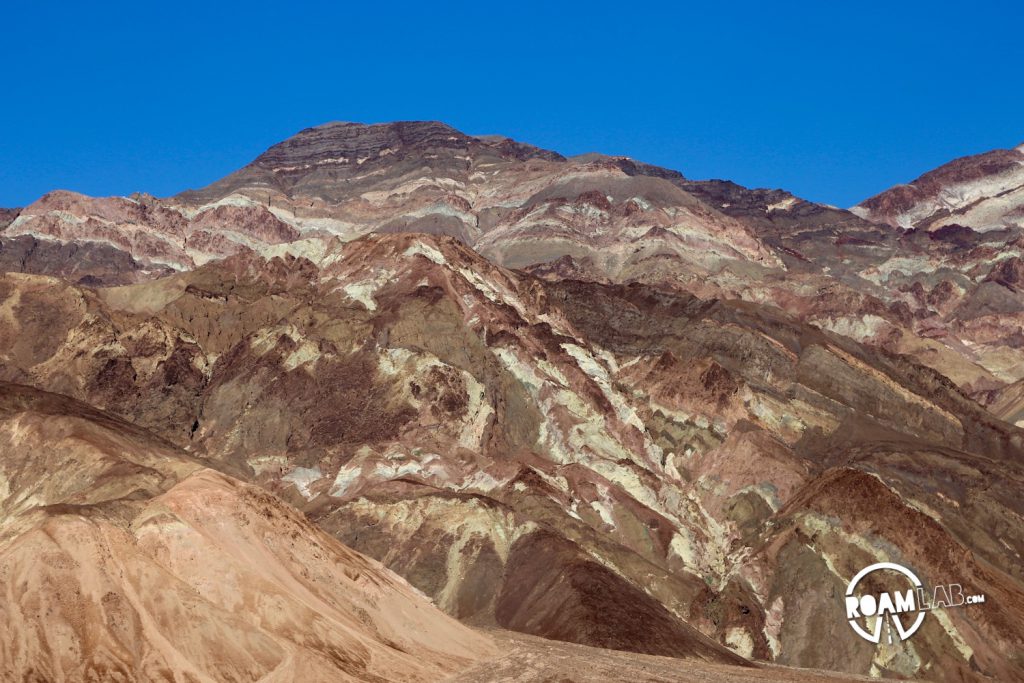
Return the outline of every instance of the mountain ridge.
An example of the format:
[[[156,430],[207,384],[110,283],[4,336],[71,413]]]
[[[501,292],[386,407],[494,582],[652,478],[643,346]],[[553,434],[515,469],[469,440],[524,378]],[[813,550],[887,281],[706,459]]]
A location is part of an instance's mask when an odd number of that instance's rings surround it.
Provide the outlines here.
[[[244,168],[205,188],[162,199],[142,195],[96,199],[70,193],[53,192],[20,211],[0,236],[0,269],[57,274],[94,284],[126,284],[188,269],[250,249],[267,256],[289,253],[318,260],[332,239],[350,240],[369,233],[414,232],[452,235],[497,263],[554,278],[566,277],[611,282],[642,282],[717,298],[746,300],[795,312],[807,321],[898,353],[905,353],[945,374],[982,401],[1002,387],[1024,379],[1024,358],[1015,340],[1024,317],[1024,306],[1006,279],[1024,253],[1020,227],[938,225],[904,230],[837,208],[805,201],[783,190],[748,189],[729,181],[689,180],[680,173],[627,158],[592,153],[571,158],[497,136],[472,137],[440,122],[400,122],[389,124],[334,123],[309,128],[267,150]]]
[[[949,680],[1019,675],[1011,653],[1024,638],[1011,617],[1024,602],[1018,558],[1024,543],[1019,485],[1023,432],[987,413],[943,376],[922,366],[756,303],[706,299],[653,285],[538,278],[497,265],[448,234],[382,233],[334,243],[318,259],[242,252],[188,271],[117,288],[83,287],[45,276],[10,274],[0,277],[0,298],[14,315],[0,328],[3,378],[66,392],[158,433],[196,458],[230,465],[301,512],[320,529],[407,579],[451,616],[569,642],[717,662],[744,659],[862,674],[921,675],[927,662]],[[991,603],[931,620],[909,648],[878,652],[828,610],[856,570],[878,560],[904,563],[934,582],[955,566],[960,581],[994,597]],[[531,609],[517,609],[521,595],[530,595]],[[640,623],[657,624],[648,638]]]
[[[1024,203],[1024,143],[1016,148],[998,149],[957,158],[921,175],[913,181],[895,186],[863,201],[851,209],[864,217],[886,222],[895,227],[932,229],[957,222],[981,230],[986,230],[1004,226],[1010,214],[1019,210]],[[1015,198],[1007,210],[993,212],[984,205],[1008,194]],[[1020,216],[1014,221],[1020,225]]]

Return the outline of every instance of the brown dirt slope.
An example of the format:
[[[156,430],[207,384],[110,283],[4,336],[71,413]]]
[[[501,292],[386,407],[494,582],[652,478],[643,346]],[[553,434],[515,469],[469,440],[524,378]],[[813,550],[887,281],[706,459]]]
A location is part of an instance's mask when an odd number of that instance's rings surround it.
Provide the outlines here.
[[[433,681],[495,651],[489,641],[442,614],[404,581],[375,562],[339,544],[272,495],[196,463],[155,437],[71,400],[19,386],[1,384],[0,393],[0,577],[0,680],[100,680],[289,681],[296,680]]]

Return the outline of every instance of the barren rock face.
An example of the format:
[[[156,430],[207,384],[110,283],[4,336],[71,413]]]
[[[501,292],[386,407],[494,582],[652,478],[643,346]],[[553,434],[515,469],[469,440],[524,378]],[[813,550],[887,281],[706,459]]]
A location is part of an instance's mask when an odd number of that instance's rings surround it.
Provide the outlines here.
[[[912,677],[939,666],[951,676],[1018,674],[1010,654],[1022,636],[1011,615],[1021,599],[1022,504],[1010,491],[1021,482],[1022,433],[984,410],[935,371],[754,305],[711,301],[643,285],[550,282],[495,266],[455,239],[408,234],[373,236],[330,246],[320,260],[240,255],[180,275],[124,287],[91,290],[36,276],[7,275],[0,282],[10,335],[2,358],[5,378],[72,395],[142,425],[197,457],[239,473],[296,505],[320,528],[399,573],[453,617],[588,645],[721,662],[745,658],[858,673],[879,671]],[[915,566],[933,582],[947,578],[941,558],[971,553],[987,566],[956,563],[956,576],[1001,600],[954,614],[906,644],[904,655],[879,655],[841,620],[840,590],[861,565],[890,560]],[[17,343],[45,329],[59,330],[43,345]],[[847,491],[844,476],[880,484]]]
[[[906,228],[913,227],[932,230],[951,224],[966,225],[982,231],[1011,226],[1020,227],[1024,214],[1021,210],[1024,205],[1024,144],[1014,149],[992,151],[955,160],[923,175],[909,184],[897,186],[864,201],[855,208],[856,213],[873,219]]]
[[[1024,425],[1024,381],[1019,381],[994,392],[989,401],[989,408],[994,414],[1019,427]]]
[[[171,198],[95,198],[55,191],[17,213],[0,237],[0,380],[8,383],[0,421],[0,580],[26,594],[0,610],[8,678],[42,670],[44,678],[208,676],[214,679],[435,680],[471,665],[483,679],[535,656],[521,643],[499,664],[489,639],[453,620],[643,656],[684,658],[739,681],[784,675],[737,668],[750,662],[948,681],[1020,679],[1024,597],[1021,414],[1021,241],[1019,225],[941,221],[903,231],[878,217],[805,202],[781,190],[751,190],[723,181],[698,181],[632,160],[592,154],[571,159],[503,138],[467,136],[441,123],[331,124],[303,131],[216,184]],[[914,639],[878,647],[859,638],[845,621],[843,591],[860,568],[879,561],[911,566],[929,584],[958,581],[990,600],[930,617]],[[969,165],[965,179],[1012,173],[1013,154]],[[610,657],[599,669],[629,678]]]
[[[706,296],[774,305],[814,324],[889,351],[906,354],[948,376],[977,398],[1024,377],[1024,360],[1017,340],[1021,314],[990,301],[1017,295],[983,283],[1002,258],[1021,257],[1019,201],[1014,198],[1023,156],[1018,148],[960,160],[907,186],[928,210],[878,196],[850,212],[804,201],[782,190],[750,190],[726,181],[691,181],[676,172],[620,157],[589,154],[571,159],[499,136],[471,137],[435,121],[369,125],[336,122],[306,130],[268,150],[244,168],[207,187],[163,200],[145,196],[94,199],[65,192],[52,192],[13,217],[0,243],[0,269],[56,275],[90,285],[128,284],[191,268],[249,249],[266,256],[290,254],[318,261],[335,238],[347,241],[367,233],[419,232],[454,236],[497,263],[547,277],[646,283]],[[906,235],[892,226],[913,227]]]
[[[380,186],[380,169],[389,177],[422,171],[426,168],[441,175],[463,176],[471,163],[503,164],[534,159],[562,161],[561,155],[503,138],[475,138],[464,134],[441,122],[413,122],[371,125],[338,122],[304,130],[293,137],[272,147],[243,169],[203,190],[182,194],[190,203],[216,201],[237,191],[263,187],[291,196],[313,197],[326,201],[349,200],[359,191]]]

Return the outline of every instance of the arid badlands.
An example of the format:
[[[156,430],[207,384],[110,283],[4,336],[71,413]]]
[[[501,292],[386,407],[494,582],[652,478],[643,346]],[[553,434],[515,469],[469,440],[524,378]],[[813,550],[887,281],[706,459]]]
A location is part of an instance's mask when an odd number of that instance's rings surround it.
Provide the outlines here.
[[[812,203],[780,190],[751,189],[599,153],[570,157],[498,136],[473,137],[437,122],[333,123],[301,131],[213,185],[174,196],[91,197],[57,189],[26,206],[0,212],[0,681],[551,681],[859,681],[861,679],[1024,682],[1024,146],[964,157],[845,209]],[[911,639],[870,643],[850,628],[842,597],[857,571],[880,561],[908,567],[928,585],[957,583],[986,602],[930,612]]]

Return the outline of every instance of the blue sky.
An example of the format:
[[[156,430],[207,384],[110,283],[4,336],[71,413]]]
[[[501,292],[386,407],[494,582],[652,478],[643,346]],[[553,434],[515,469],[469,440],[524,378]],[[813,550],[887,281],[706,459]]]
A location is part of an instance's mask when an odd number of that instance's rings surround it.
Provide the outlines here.
[[[960,155],[1024,143],[1024,8],[1013,2],[798,3],[737,1],[702,3],[423,3],[186,2],[6,3],[0,51],[0,206],[25,205],[49,189],[64,188],[100,195],[146,191],[161,196],[206,184],[247,163],[268,146],[305,127],[328,121],[442,120],[470,134],[500,133],[568,154],[596,151],[625,155],[674,168],[693,178],[728,178],[748,186],[783,187],[807,198],[845,206]]]

